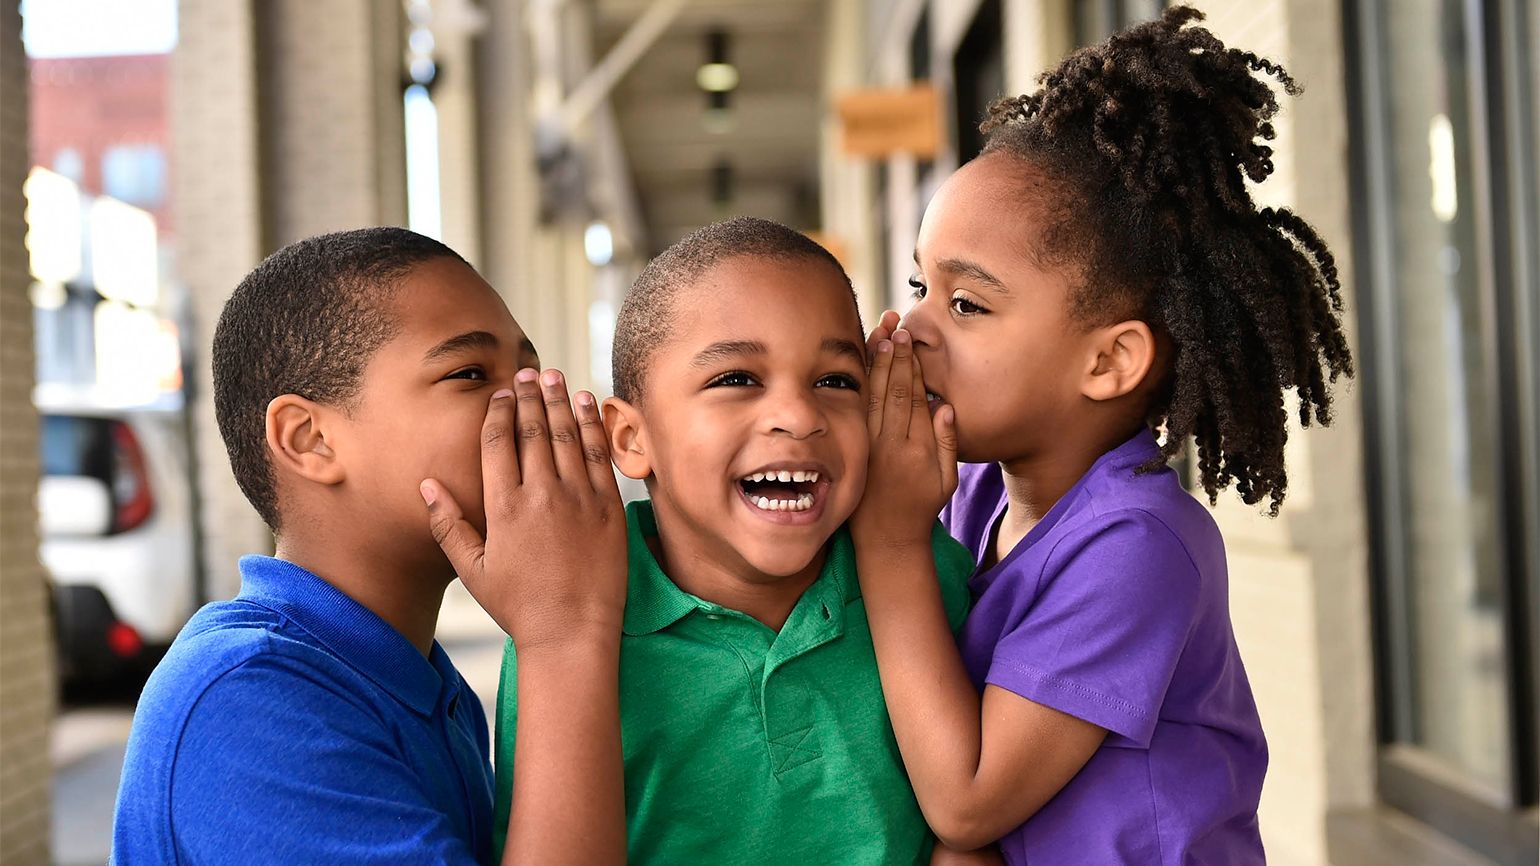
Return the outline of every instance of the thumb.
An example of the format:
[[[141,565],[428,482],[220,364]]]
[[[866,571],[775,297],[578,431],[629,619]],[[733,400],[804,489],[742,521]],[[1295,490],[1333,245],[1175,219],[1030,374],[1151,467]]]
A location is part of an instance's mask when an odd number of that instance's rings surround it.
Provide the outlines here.
[[[933,426],[942,476],[943,488],[949,498],[956,491],[958,481],[957,442],[955,423],[955,410],[949,405],[943,405],[937,411],[933,419]]]
[[[427,507],[432,536],[445,554],[458,576],[475,580],[480,574],[485,553],[485,544],[479,533],[464,517],[461,508],[446,488],[432,478],[421,482],[420,491]]]

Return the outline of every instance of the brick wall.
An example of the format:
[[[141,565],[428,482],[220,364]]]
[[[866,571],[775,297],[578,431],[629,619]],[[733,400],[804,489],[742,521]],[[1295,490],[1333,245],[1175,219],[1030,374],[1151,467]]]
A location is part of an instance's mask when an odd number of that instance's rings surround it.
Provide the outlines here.
[[[195,320],[193,371],[205,562],[212,597],[228,597],[238,590],[237,557],[270,549],[271,537],[234,482],[214,417],[208,348],[219,313],[234,286],[261,258],[285,243],[326,231],[370,225],[405,223],[404,139],[399,81],[399,5],[342,0],[320,4],[290,0],[268,3],[186,0],[179,4],[179,43],[172,62],[172,116],[182,277],[189,289]]]
[[[234,563],[241,554],[270,550],[271,536],[235,484],[214,418],[209,350],[214,324],[231,290],[264,253],[258,136],[256,41],[251,3],[216,0],[188,0],[179,4],[179,41],[171,63],[172,146],[178,170],[172,182],[180,220],[178,274],[188,288],[193,316],[191,375],[203,538],[203,558],[211,597],[232,597],[240,586]]]
[[[52,659],[44,574],[37,557],[37,520],[35,499],[38,476],[37,417],[30,400],[34,369],[32,313],[28,296],[29,276],[24,240],[24,204],[21,188],[29,167],[27,135],[27,69],[20,39],[20,17],[15,3],[0,5],[0,864],[47,864],[50,826],[51,769],[48,737],[53,708]]]

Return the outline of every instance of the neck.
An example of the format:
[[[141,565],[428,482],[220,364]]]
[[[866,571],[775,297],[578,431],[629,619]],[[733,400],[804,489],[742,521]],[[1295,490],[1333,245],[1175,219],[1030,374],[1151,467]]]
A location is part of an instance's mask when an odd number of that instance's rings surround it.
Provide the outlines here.
[[[404,559],[391,550],[337,544],[319,539],[336,538],[332,533],[317,533],[311,538],[280,538],[275,556],[301,567],[320,577],[378,616],[402,635],[426,656],[431,652],[438,616],[449,580],[429,576],[434,572],[431,566],[402,567]]]
[[[665,523],[671,526],[675,523],[659,513],[654,505],[659,530],[658,535],[647,539],[649,548],[669,578],[682,590],[705,600],[745,614],[778,632],[803,594],[820,575],[827,553],[827,547],[821,549],[811,562],[797,573],[787,576],[766,575],[752,568],[733,551],[725,550],[719,555],[707,550],[707,545],[695,543],[689,533],[665,530]]]
[[[1098,435],[1068,435],[1057,438],[1052,449],[1000,462],[1007,499],[1007,509],[1003,519],[1002,534],[1008,529],[1020,536],[1031,530],[1085,474],[1100,457],[1127,441],[1141,428],[1136,427],[1127,429],[1121,428]]]

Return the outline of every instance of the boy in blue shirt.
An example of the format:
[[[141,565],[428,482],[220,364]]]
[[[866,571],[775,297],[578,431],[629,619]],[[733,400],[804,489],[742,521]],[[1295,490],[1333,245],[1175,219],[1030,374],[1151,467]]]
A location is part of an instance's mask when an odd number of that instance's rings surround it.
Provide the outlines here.
[[[478,700],[433,637],[443,592],[456,573],[504,630],[531,647],[535,671],[521,680],[539,717],[519,733],[531,740],[531,759],[519,761],[520,798],[514,803],[503,862],[623,862],[624,852],[616,689],[625,575],[624,527],[595,400],[579,393],[575,417],[558,372],[537,376],[535,350],[496,293],[447,246],[402,229],[379,228],[329,234],[290,245],[267,259],[236,287],[212,341],[216,414],[238,484],[276,535],[276,557],[243,557],[240,596],[206,606],[189,622],[144,689],[128,746],[115,819],[114,863],[285,863],[490,863],[492,856],[492,783],[486,721]]]

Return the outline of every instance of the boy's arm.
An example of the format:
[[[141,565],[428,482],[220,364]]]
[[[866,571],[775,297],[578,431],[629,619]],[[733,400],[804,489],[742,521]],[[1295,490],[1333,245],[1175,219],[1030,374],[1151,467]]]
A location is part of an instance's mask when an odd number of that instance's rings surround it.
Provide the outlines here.
[[[575,418],[560,373],[548,369],[537,382],[533,370],[520,371],[514,391],[494,394],[482,432],[483,489],[487,529],[484,541],[443,486],[430,479],[422,484],[435,536],[467,588],[519,647],[517,747],[513,799],[502,860],[503,864],[624,863],[626,842],[618,699],[619,648],[626,587],[625,521],[596,401],[590,393],[579,392]]]
[[[879,340],[871,375],[871,463],[864,500],[851,521],[861,586],[871,627],[884,694],[900,750],[926,820],[944,845],[970,851],[994,841],[1032,816],[1077,773],[1102,742],[1106,729],[989,685],[981,704],[958,653],[940,596],[929,534],[934,518],[958,484],[952,407],[943,406],[929,418],[924,387],[907,332],[895,331],[892,340]]]

